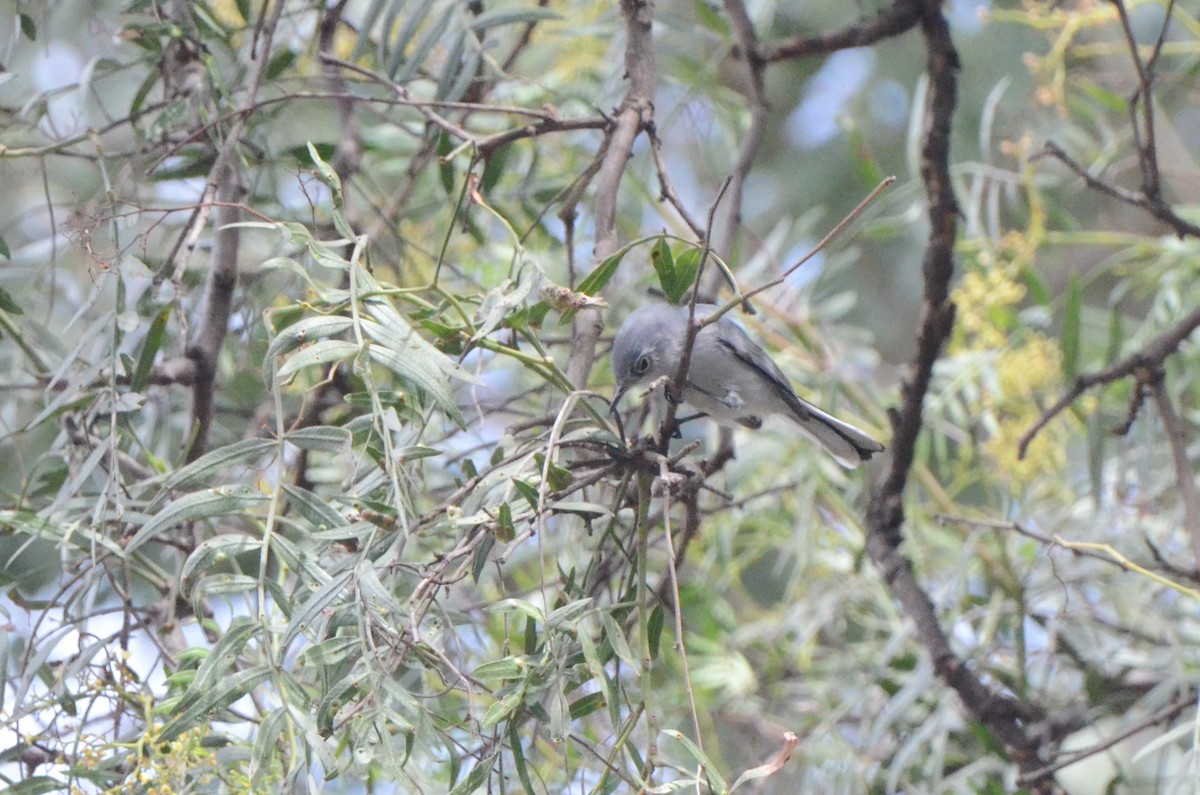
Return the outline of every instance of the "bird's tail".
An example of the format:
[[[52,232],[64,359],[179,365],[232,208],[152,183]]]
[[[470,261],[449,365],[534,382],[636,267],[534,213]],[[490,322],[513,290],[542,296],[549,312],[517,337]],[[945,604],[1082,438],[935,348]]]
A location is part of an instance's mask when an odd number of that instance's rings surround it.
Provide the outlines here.
[[[792,418],[806,434],[816,441],[844,467],[853,468],[870,459],[873,454],[883,451],[884,446],[863,431],[827,413],[796,396],[797,403],[792,406]]]

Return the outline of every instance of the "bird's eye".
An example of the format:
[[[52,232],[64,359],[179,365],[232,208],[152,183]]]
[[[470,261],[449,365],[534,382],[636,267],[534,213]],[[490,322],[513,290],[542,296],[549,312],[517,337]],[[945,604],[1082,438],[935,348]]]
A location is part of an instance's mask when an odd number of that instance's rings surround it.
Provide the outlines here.
[[[650,368],[650,360],[648,356],[644,355],[636,360],[633,367],[633,373],[639,376],[644,374]]]

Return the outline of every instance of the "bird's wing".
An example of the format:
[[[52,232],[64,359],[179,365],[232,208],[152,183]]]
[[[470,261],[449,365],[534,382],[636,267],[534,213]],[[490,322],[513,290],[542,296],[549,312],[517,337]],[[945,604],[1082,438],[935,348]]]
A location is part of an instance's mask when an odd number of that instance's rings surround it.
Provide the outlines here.
[[[769,381],[779,397],[797,414],[799,419],[807,418],[810,413],[808,404],[797,396],[790,382],[781,370],[762,348],[754,342],[736,322],[724,318],[714,325],[718,338],[718,344],[731,353],[739,360],[757,372]]]

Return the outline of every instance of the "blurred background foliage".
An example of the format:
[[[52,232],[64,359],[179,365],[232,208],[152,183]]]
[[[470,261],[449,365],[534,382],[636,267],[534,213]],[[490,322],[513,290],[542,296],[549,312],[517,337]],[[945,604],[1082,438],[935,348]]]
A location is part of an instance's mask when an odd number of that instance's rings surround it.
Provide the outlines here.
[[[788,762],[739,787],[762,792],[1003,792],[1020,788],[1015,761],[938,677],[916,631],[864,554],[863,507],[883,464],[848,473],[782,426],[732,435],[736,455],[687,496],[667,496],[617,451],[606,343],[621,318],[668,286],[650,264],[655,240],[669,240],[676,262],[701,242],[661,193],[654,147],[639,137],[616,199],[621,255],[593,270],[595,172],[626,89],[626,30],[618,3],[538,2],[7,0],[0,5],[0,373],[0,611],[0,773],[13,792],[545,792],[722,791],[800,738]],[[952,2],[943,5],[962,63],[950,163],[961,208],[954,338],[938,364],[906,504],[905,547],[956,651],[982,681],[1030,706],[1047,765],[1126,733],[1129,738],[1056,773],[1070,793],[1194,791],[1197,568],[1172,433],[1195,459],[1198,353],[1187,342],[1163,364],[1162,385],[1178,416],[1167,426],[1139,378],[1105,384],[1050,421],[1020,457],[1019,440],[1075,379],[1136,352],[1197,306],[1197,238],[1097,189],[1044,147],[1050,141],[1096,180],[1134,191],[1142,175],[1129,100],[1139,85],[1128,37],[1153,61],[1156,141],[1165,199],[1181,218],[1200,223],[1200,23],[1190,2]],[[736,235],[714,243],[745,288],[773,279],[805,254],[887,174],[899,178],[844,234],[741,316],[808,398],[887,439],[888,415],[917,344],[927,223],[919,157],[927,85],[923,39],[914,30],[867,47],[775,62],[765,72],[766,128],[748,175]],[[707,216],[747,131],[753,90],[726,3],[662,0],[654,6],[655,122],[664,172],[693,219]],[[194,446],[192,374],[221,218],[236,221],[238,283],[215,369],[214,423],[202,450]],[[882,5],[754,0],[745,7],[764,44],[843,28]],[[564,376],[578,294],[603,297],[607,330],[586,394]],[[676,444],[695,468],[719,454],[715,429],[696,421]],[[222,151],[238,177],[227,217],[204,190]],[[667,562],[682,547],[676,585]]]

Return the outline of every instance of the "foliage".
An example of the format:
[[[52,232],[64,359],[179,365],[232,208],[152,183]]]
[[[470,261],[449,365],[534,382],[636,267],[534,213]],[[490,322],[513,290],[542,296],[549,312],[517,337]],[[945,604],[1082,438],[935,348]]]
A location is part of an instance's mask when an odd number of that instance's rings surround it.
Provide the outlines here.
[[[856,21],[842,4],[635,2],[103,2],[84,20],[67,3],[14,0],[0,79],[0,152],[8,193],[0,205],[0,357],[4,361],[0,486],[0,773],[12,792],[400,792],[841,792],[1160,791],[1192,781],[1199,500],[1194,483],[1197,315],[1194,105],[1200,29],[1192,9],[1169,2],[997,4],[968,19],[960,5],[902,0]],[[655,441],[657,414],[612,415],[600,328],[649,300],[733,299],[778,278],[740,317],[814,401],[892,441],[886,459],[848,473],[781,425],[719,436],[705,421],[684,423],[670,448]],[[948,15],[961,62],[949,169],[958,212],[938,207],[933,129],[953,68],[937,68],[936,19]],[[919,332],[936,316],[936,235],[947,228],[955,249],[947,344]],[[889,173],[900,180],[793,274],[788,271]],[[1097,754],[1128,734],[1115,763]]]

